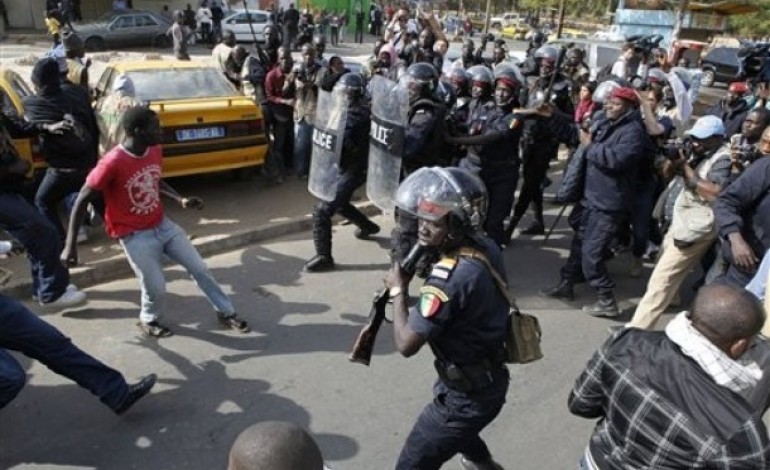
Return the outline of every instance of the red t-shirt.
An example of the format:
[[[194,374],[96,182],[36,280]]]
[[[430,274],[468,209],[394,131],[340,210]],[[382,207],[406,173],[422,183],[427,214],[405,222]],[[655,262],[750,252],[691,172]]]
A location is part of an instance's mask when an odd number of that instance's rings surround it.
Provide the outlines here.
[[[164,216],[163,208],[160,197],[160,182],[162,175],[162,154],[161,145],[150,147],[143,156],[132,155],[119,144],[103,156],[87,177],[86,183],[89,187],[102,192],[105,204],[105,229],[111,238],[120,238],[137,231],[151,229],[160,224]]]

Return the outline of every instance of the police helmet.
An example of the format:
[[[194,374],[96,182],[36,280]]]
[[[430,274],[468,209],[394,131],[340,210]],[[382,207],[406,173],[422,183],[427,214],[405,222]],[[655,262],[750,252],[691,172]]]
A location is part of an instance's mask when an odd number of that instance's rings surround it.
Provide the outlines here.
[[[614,90],[623,87],[619,83],[613,80],[609,80],[599,84],[593,94],[592,97],[593,102],[599,104],[603,104],[607,102],[612,94]]]
[[[438,74],[433,66],[427,63],[414,63],[408,67],[406,71],[399,79],[402,84],[407,87],[410,97],[410,101],[416,101],[417,99],[429,97],[435,89],[438,83]]]
[[[447,75],[447,79],[451,82],[457,87],[467,87],[469,80],[468,74],[463,68],[457,67],[453,67]]]
[[[491,87],[494,81],[494,77],[492,71],[487,67],[483,65],[476,65],[468,68],[467,73],[470,79],[472,85],[484,84]]]
[[[542,45],[545,41],[545,34],[539,31],[538,31],[533,34],[531,39],[530,42],[530,46],[534,47],[538,47]]]
[[[659,68],[653,68],[648,71],[647,81],[651,84],[658,84],[662,86],[668,82],[668,78],[666,74]]]
[[[334,86],[333,90],[342,92],[348,95],[350,98],[355,99],[363,96],[366,85],[366,83],[363,77],[360,73],[349,72],[342,75]]]
[[[488,196],[486,188],[482,181],[470,172],[459,168],[424,167],[413,173],[402,182],[396,194],[396,204],[399,209],[425,220],[436,221],[448,216],[450,232],[474,235],[481,231],[487,214]]]
[[[549,45],[544,45],[539,48],[535,53],[535,58],[543,61],[548,61],[554,64],[557,62],[559,55],[559,51],[556,47]]]
[[[495,68],[494,75],[495,81],[503,81],[513,88],[517,89],[526,83],[525,79],[519,68],[515,65],[511,63],[502,63]]]

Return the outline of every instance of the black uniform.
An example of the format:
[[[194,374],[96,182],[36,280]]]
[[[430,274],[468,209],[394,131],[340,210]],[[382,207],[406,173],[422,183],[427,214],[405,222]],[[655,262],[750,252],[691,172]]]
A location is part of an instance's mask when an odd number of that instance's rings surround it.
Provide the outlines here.
[[[378,231],[379,227],[368,219],[366,215],[353,206],[350,202],[354,192],[358,188],[366,181],[370,125],[371,121],[368,103],[358,103],[348,108],[343,139],[344,144],[341,157],[339,177],[335,197],[332,201],[321,201],[316,205],[313,215],[313,234],[316,251],[319,255],[331,257],[332,234],[331,227],[331,218],[335,213],[339,213],[364,231],[371,233]]]
[[[419,306],[409,311],[408,324],[412,330],[427,339],[436,357],[435,364],[439,377],[434,386],[434,400],[424,408],[408,437],[399,457],[396,470],[437,470],[458,452],[474,462],[483,462],[491,458],[490,452],[479,434],[499,413],[504,403],[510,380],[509,373],[502,359],[503,343],[509,306],[491,274],[481,261],[462,256],[445,258],[435,265],[422,288]],[[488,238],[479,238],[477,247],[487,258],[500,275],[506,278],[501,251]],[[459,369],[466,382],[453,379]]]
[[[507,243],[504,233],[504,220],[510,214],[519,175],[519,149],[520,129],[510,129],[514,118],[510,106],[503,108],[494,105],[477,109],[471,119],[468,153],[458,166],[477,173],[484,183],[489,194],[489,205],[484,227],[487,235],[499,245]]]
[[[527,119],[524,123],[522,145],[523,181],[519,197],[513,212],[514,219],[519,220],[525,213],[532,203],[535,223],[543,224],[543,186],[551,160],[557,157],[559,144],[541,118]],[[571,116],[575,113],[571,100],[569,81],[559,73],[556,78],[553,90],[555,97],[553,104],[561,113]],[[529,89],[529,95],[533,96],[539,92],[545,93],[549,87],[550,77],[539,77]],[[545,97],[546,101],[551,97]]]

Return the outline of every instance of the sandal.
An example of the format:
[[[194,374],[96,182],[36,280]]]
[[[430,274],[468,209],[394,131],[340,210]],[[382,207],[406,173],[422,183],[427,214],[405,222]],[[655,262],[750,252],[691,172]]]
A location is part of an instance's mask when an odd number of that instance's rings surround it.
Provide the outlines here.
[[[168,337],[173,335],[172,331],[167,327],[163,325],[157,321],[152,321],[148,323],[137,323],[137,327],[146,335],[151,337],[160,338]]]
[[[225,326],[233,330],[238,331],[242,333],[246,333],[250,331],[250,329],[247,322],[239,318],[234,314],[227,316],[217,313],[217,317],[220,323]]]

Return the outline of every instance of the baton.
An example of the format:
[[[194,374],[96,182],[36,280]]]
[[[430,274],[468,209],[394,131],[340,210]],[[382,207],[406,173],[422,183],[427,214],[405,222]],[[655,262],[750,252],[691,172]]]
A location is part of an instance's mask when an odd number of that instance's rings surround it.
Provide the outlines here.
[[[555,220],[549,229],[543,241],[543,245],[545,245],[548,241],[553,232],[558,224],[560,220],[563,216],[568,206],[569,205],[564,205],[561,209]]]

